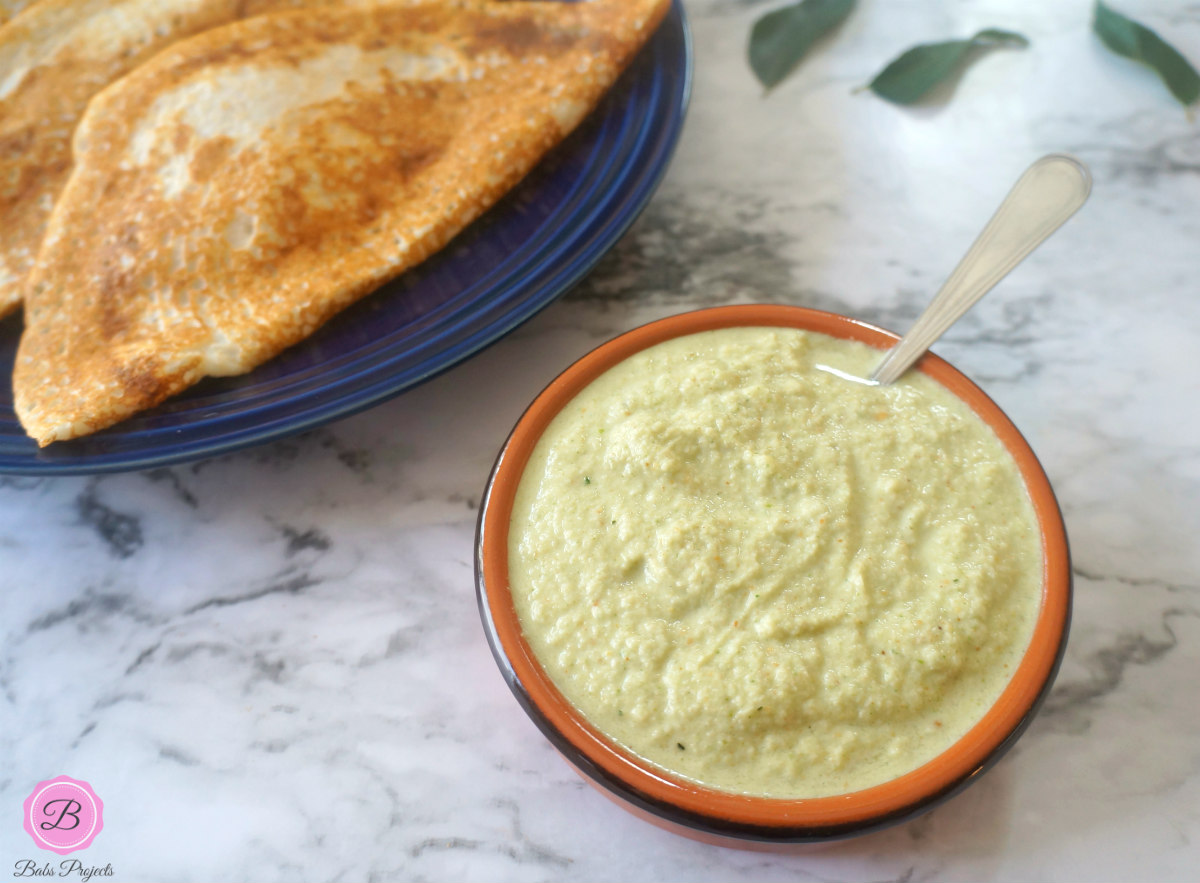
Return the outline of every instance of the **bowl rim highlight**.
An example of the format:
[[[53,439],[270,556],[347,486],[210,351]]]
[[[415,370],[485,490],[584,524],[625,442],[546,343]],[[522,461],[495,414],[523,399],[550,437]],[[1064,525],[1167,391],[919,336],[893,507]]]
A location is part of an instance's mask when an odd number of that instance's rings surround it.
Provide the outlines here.
[[[741,305],[702,309],[665,318],[628,331],[588,352],[550,383],[524,412],[502,448],[491,473],[480,508],[476,540],[475,578],[480,613],[492,652],[513,693],[541,731],[582,775],[639,815],[685,835],[726,844],[815,842],[862,833],[907,819],[957,792],[1003,754],[1028,724],[1052,684],[1065,650],[1072,599],[1072,577],[1065,525],[1050,483],[1033,451],[1007,416],[982,390],[951,365],[930,352],[915,366],[963,401],[992,428],[1017,465],[1032,502],[1043,547],[1042,599],[1031,642],[1010,682],[985,716],[947,750],[922,766],[894,780],[849,794],[815,798],[779,799],[721,791],[662,770],[605,736],[566,700],[543,669],[523,635],[508,583],[508,536],[514,497],[530,455],[548,424],[571,399],[604,371],[639,351],[675,337],[728,327],[751,326],[799,328],[887,349],[899,339],[897,334],[843,315],[799,307],[775,305]]]

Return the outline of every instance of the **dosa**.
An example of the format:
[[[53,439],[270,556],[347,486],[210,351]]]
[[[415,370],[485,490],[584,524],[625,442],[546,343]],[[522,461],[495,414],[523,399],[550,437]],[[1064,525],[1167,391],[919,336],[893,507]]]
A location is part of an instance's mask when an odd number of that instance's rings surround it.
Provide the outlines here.
[[[364,0],[40,0],[0,29],[0,319],[20,306],[24,283],[38,250],[51,209],[71,170],[71,136],[92,96],[174,41],[248,16],[286,9],[325,5],[367,5]],[[0,23],[22,5],[16,0],[0,0]]]
[[[159,403],[205,376],[244,373],[309,335],[335,313],[437,250],[519,181],[596,104],[665,14],[668,0],[595,0],[585,3],[448,0],[437,3],[309,10],[248,18],[175,44],[94,98],[74,137],[75,168],[56,205],[27,288],[26,323],[14,372],[15,409],[28,433],[43,445],[93,432]]]

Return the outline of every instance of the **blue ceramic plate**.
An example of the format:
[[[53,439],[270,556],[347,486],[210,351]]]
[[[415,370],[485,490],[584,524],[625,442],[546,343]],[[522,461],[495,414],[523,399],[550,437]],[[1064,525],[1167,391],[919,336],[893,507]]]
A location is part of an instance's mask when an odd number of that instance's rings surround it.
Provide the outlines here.
[[[660,28],[614,89],[576,133],[550,154],[518,188],[431,259],[339,315],[317,334],[249,374],[236,378],[210,379],[157,408],[90,437],[39,449],[23,432],[14,414],[9,384],[0,391],[0,474],[87,474],[145,468],[205,458],[303,431],[380,403],[448,369],[505,335],[569,289],[613,246],[645,206],[664,173],[681,128],[689,92],[691,65],[690,39],[678,0]],[[9,378],[21,327],[19,315],[0,323],[0,376]]]

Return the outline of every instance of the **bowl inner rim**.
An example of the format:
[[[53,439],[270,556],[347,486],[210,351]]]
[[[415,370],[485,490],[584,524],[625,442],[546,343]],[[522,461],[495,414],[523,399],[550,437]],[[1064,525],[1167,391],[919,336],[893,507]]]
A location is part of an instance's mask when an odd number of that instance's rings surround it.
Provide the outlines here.
[[[1071,598],[1071,574],[1065,525],[1050,483],[1031,448],[1002,410],[977,386],[940,357],[928,353],[916,367],[956,395],[991,427],[1017,464],[1033,505],[1043,547],[1042,598],[1030,644],[1009,684],[983,718],[947,750],[920,767],[896,779],[850,794],[798,799],[770,798],[717,790],[670,773],[630,752],[597,729],[563,696],[541,666],[525,638],[511,596],[508,574],[508,532],[516,490],[533,449],[550,422],[571,399],[602,373],[638,351],[675,337],[728,327],[757,326],[800,328],[887,349],[900,338],[894,333],[842,315],[799,307],[772,305],[743,305],[705,309],[664,318],[618,336],[579,359],[542,391],[519,420],[496,462],[481,511],[477,553],[481,602],[512,672],[537,710],[591,765],[653,802],[673,806],[700,818],[764,829],[826,828],[863,823],[892,815],[932,799],[978,772],[1032,711],[1056,670],[1066,636]]]

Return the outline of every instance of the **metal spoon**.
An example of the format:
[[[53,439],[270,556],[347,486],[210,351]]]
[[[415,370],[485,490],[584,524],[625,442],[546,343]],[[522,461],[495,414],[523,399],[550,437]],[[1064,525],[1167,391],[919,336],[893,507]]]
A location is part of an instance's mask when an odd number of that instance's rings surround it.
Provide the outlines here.
[[[869,378],[869,383],[884,385],[894,382],[960,317],[1068,219],[1086,202],[1091,190],[1091,175],[1086,166],[1071,156],[1052,154],[1035,161],[1018,180],[977,239],[925,311],[897,344],[889,350]]]

